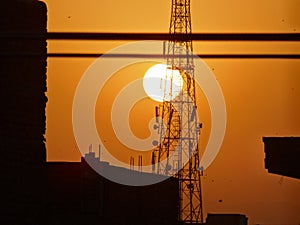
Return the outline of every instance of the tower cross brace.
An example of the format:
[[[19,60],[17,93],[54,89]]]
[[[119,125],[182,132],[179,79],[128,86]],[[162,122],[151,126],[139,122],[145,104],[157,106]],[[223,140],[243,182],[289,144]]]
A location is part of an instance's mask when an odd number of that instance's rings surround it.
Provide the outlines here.
[[[162,119],[159,127],[160,137],[160,144],[153,152],[153,162],[157,163],[156,173],[166,175],[173,175],[179,179],[179,220],[184,223],[194,224],[203,222],[201,181],[201,172],[199,169],[199,149],[198,145],[200,129],[201,126],[195,114],[197,114],[194,72],[194,65],[192,53],[193,49],[191,36],[192,32],[191,21],[191,9],[190,0],[172,0],[171,16],[169,32],[169,41],[167,42],[165,55],[167,66],[173,70],[179,70],[182,77],[182,90],[178,96],[171,100],[164,100],[159,107],[159,115]],[[172,95],[172,83],[170,87],[164,89],[164,95]],[[178,35],[182,37],[178,39]],[[178,168],[182,168],[177,172]]]

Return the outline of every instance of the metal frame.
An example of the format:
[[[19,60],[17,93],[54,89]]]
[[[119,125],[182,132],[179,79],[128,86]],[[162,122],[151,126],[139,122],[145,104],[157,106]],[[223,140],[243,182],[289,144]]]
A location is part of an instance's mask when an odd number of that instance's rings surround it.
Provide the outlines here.
[[[160,136],[160,144],[153,152],[154,159],[157,159],[157,169],[155,173],[165,175],[173,175],[178,178],[179,184],[179,221],[185,224],[194,224],[203,223],[202,197],[201,184],[199,165],[199,154],[198,141],[200,124],[197,120],[197,116],[193,116],[196,112],[196,100],[194,70],[194,57],[192,57],[193,49],[190,4],[190,0],[172,0],[172,6],[169,33],[169,40],[167,44],[165,57],[167,65],[173,70],[179,70],[182,78],[182,90],[176,98],[166,98],[166,96],[172,95],[172,83],[169,87],[163,86],[165,98],[161,106],[161,123],[159,124]],[[168,159],[171,154],[173,155],[172,159]],[[163,126],[165,121],[168,126]],[[170,79],[173,79],[172,74]]]
[[[8,40],[29,39],[44,38],[48,40],[62,40],[93,41],[126,41],[149,40],[169,40],[169,34],[163,33],[103,33],[81,32],[48,32],[43,35],[34,33],[9,33],[0,33],[0,40],[3,41]],[[191,40],[196,41],[204,41],[223,42],[221,41],[232,42],[238,41],[245,42],[251,42],[255,41],[260,42],[300,42],[300,33],[194,33],[189,35]],[[198,56],[202,58],[223,59],[300,59],[300,54],[199,54]],[[102,56],[105,53],[57,53],[48,53],[46,57],[57,58],[62,58],[66,57],[71,58],[94,58]],[[41,55],[41,53],[30,52],[5,52],[1,51],[0,57],[18,57],[27,56],[32,57]],[[106,54],[106,57],[145,57],[143,55],[110,54],[112,55]],[[186,39],[185,35],[179,34],[173,34],[173,37],[178,40],[182,40]],[[160,58],[161,55],[149,55],[146,57]]]

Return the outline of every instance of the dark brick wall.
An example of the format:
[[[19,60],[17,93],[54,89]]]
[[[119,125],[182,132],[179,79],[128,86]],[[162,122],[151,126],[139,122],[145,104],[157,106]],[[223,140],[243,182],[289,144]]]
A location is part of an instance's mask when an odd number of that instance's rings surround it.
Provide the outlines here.
[[[46,65],[47,61],[46,36],[47,9],[44,3],[37,1],[2,1],[0,9],[0,91],[1,105],[0,116],[1,120],[0,127],[0,148],[1,190],[1,224],[38,224],[43,214],[43,203],[42,199],[43,191],[43,169],[46,158],[45,140],[44,139],[46,119],[45,110],[47,100],[45,93],[47,89],[46,84]]]

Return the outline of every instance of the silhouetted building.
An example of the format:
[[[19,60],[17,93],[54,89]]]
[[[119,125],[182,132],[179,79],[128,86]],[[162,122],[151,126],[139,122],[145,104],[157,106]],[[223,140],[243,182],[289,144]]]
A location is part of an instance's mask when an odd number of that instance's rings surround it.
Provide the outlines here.
[[[42,193],[44,196],[42,179],[43,167],[46,159],[46,155],[44,139],[46,118],[45,117],[45,110],[47,99],[45,95],[46,89],[46,32],[47,10],[44,3],[36,1],[1,1],[0,12],[0,56],[1,60],[0,65],[0,91],[1,105],[0,116],[1,120],[0,125],[0,137],[1,155],[0,159],[1,181],[1,194],[0,223],[12,225],[16,224],[20,225],[25,224],[42,224],[38,221],[42,218]]]
[[[300,179],[300,137],[263,137],[264,147],[266,157],[265,158],[265,167],[269,173],[272,173],[280,175],[287,176]]]
[[[170,178],[160,183],[148,186],[137,187],[121,185],[110,181],[100,176],[83,160],[77,163],[55,162],[46,163],[46,153],[44,136],[46,119],[45,110],[47,99],[45,95],[46,89],[46,62],[47,58],[46,37],[47,8],[44,3],[32,0],[6,0],[1,3],[0,12],[0,55],[1,59],[0,66],[1,80],[0,84],[1,108],[0,138],[1,154],[0,160],[1,178],[1,185],[0,224],[11,225],[57,225],[61,224],[84,225],[102,224],[107,225],[141,225],[173,225],[178,224],[178,204],[179,190],[178,179]],[[112,167],[115,172],[123,172],[135,174],[140,172],[127,170],[123,168]],[[208,220],[209,224],[213,224],[214,218],[209,215]],[[111,167],[108,163],[98,162],[104,167]]]
[[[47,12],[46,5],[40,1],[9,0],[1,2],[0,13],[0,25],[1,29],[0,38],[0,53],[1,61],[0,65],[1,80],[0,84],[1,108],[0,138],[1,152],[0,164],[1,174],[1,196],[0,223],[10,225],[83,224],[108,224],[176,224],[178,216],[178,180],[171,178],[159,184],[142,187],[130,187],[114,183],[100,176],[88,166],[84,160],[80,163],[46,163],[46,152],[44,140],[46,118],[45,113],[47,99],[45,95],[46,89],[46,68],[47,64],[46,33]],[[114,170],[124,170],[115,166]]]
[[[248,219],[245,215],[235,214],[208,214],[207,217],[206,221],[206,225],[247,225],[248,223]]]
[[[52,162],[47,163],[47,220],[48,224],[70,224],[74,225],[78,224],[101,225],[124,225],[128,224],[133,225],[147,224],[152,225],[173,225],[178,224],[178,203],[179,191],[178,180],[174,178],[170,178],[160,183],[147,186],[128,186],[115,183],[104,178],[94,171],[83,158],[82,163]],[[113,169],[122,173],[126,172],[133,174],[141,172],[136,171],[132,171],[122,168],[114,167]],[[104,162],[99,162],[103,168],[111,166]]]

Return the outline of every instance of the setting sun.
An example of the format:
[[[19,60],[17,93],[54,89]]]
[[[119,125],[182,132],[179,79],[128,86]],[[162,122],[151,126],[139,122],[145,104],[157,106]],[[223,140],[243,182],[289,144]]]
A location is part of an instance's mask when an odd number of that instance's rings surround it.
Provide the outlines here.
[[[159,102],[163,102],[163,100],[169,101],[172,100],[178,96],[182,88],[183,82],[182,78],[180,74],[179,70],[173,70],[169,68],[166,64],[157,64],[148,69],[144,76],[143,82],[143,86],[146,93],[150,98],[154,100]],[[163,90],[167,90],[166,92]]]

